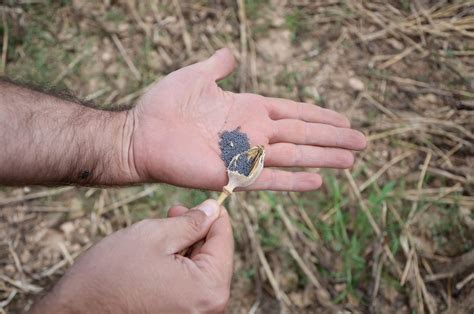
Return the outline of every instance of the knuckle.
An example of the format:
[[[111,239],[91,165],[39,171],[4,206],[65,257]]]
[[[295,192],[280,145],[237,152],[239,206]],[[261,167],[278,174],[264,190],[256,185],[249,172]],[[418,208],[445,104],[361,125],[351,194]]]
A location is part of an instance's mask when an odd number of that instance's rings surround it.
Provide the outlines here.
[[[224,311],[228,303],[230,294],[229,289],[222,289],[221,292],[218,293],[214,300],[214,302],[213,307],[215,311],[222,312]]]
[[[265,97],[261,95],[257,94],[249,93],[246,94],[245,94],[246,96],[247,94],[250,99],[254,98],[253,99],[254,101],[260,103],[264,103],[265,101]]]
[[[152,219],[148,218],[146,218],[132,225],[131,228],[133,230],[145,230],[149,228],[152,225],[153,221]]]
[[[183,216],[186,220],[186,224],[190,231],[196,233],[200,232],[203,223],[205,219],[205,214],[199,211],[199,210],[193,209],[190,213]]]
[[[157,229],[157,226],[161,220],[149,218],[145,218],[139,222],[137,227],[144,232],[147,232],[152,231]]]
[[[354,156],[352,152],[351,152],[348,151],[343,154],[340,155],[340,161],[342,166],[348,168],[346,167],[351,167],[354,163]]]
[[[311,132],[310,127],[309,129],[310,124],[306,123],[304,123],[304,143],[310,143],[311,141]]]
[[[335,111],[328,109],[324,109],[328,111],[324,112],[329,115],[328,116],[332,117],[333,123],[334,125],[338,127],[349,128],[351,127],[351,123],[350,121],[345,115]]]
[[[295,134],[297,134],[295,143],[302,144],[306,143],[306,142],[308,138],[308,134],[307,123],[303,121],[298,120],[296,121],[295,122]]]
[[[337,147],[341,147],[343,142],[343,136],[342,136],[339,128],[337,127],[331,126],[330,129],[333,132],[330,132],[335,134],[335,146]]]
[[[279,127],[279,126],[277,122],[271,121],[269,135],[270,138],[272,139],[278,136],[279,132],[278,133]]]
[[[351,128],[349,127],[351,127],[351,123],[349,119],[344,115],[340,114],[339,119],[340,119],[341,127]]]
[[[215,312],[219,313],[224,312],[229,300],[230,293],[229,289],[225,288],[219,289],[212,289],[215,291],[210,291],[201,301],[201,306],[204,312]]]
[[[297,119],[302,119],[306,118],[304,116],[304,108],[305,104],[300,102],[294,102],[296,105],[297,115]]]
[[[251,103],[255,103],[261,105],[263,105],[266,110],[268,110],[267,105],[266,107],[267,102],[265,97],[261,95],[252,93],[242,93],[238,94],[240,100],[244,102]]]
[[[157,220],[155,219],[147,218],[135,223],[129,227],[125,229],[121,229],[126,231],[128,235],[133,237],[137,239],[149,239],[152,234],[157,230]]]
[[[358,144],[358,148],[362,149],[366,148],[367,144],[367,140],[365,136],[362,132],[358,131],[356,131],[357,137],[356,141]]]
[[[298,166],[300,163],[300,150],[297,145],[291,144],[291,165],[294,166]]]
[[[274,170],[270,170],[269,173],[269,177],[268,181],[265,181],[263,185],[263,189],[269,189],[274,186],[276,185],[277,181],[276,175],[276,171]]]

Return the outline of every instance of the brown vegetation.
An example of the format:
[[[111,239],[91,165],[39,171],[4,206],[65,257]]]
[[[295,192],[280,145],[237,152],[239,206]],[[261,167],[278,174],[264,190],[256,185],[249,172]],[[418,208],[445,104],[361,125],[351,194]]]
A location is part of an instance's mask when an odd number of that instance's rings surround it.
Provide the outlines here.
[[[470,1],[393,1],[285,0],[190,1],[168,0],[146,1],[46,1],[42,4],[31,1],[6,1],[0,6],[2,14],[2,55],[0,68],[6,75],[69,89],[86,99],[110,107],[132,104],[149,84],[173,70],[207,57],[217,48],[229,46],[239,61],[239,70],[221,83],[224,88],[307,101],[345,113],[355,126],[366,133],[370,142],[368,149],[357,157],[356,165],[349,171],[324,171],[325,185],[320,191],[305,193],[250,192],[233,195],[227,205],[233,220],[236,241],[235,274],[228,312],[332,312],[337,311],[387,313],[472,313],[474,309],[474,147],[474,3]],[[79,254],[101,238],[142,218],[162,216],[170,204],[181,202],[189,206],[218,193],[186,190],[162,185],[147,185],[122,189],[25,187],[21,188],[0,188],[0,311],[17,312],[29,308],[38,295],[50,288]]]

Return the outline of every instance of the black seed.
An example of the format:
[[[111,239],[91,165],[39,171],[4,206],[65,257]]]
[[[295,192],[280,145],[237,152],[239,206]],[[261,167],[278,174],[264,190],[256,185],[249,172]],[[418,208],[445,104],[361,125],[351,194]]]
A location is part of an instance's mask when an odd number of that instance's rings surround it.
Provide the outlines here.
[[[252,166],[254,162],[254,158],[249,158],[244,154],[239,157],[236,161],[237,162],[232,163],[229,167],[230,170],[239,172],[239,173],[244,175],[247,176],[249,175],[252,168]]]
[[[219,134],[220,139],[219,144],[221,152],[221,158],[224,162],[227,168],[229,165],[234,156],[235,156],[250,149],[249,139],[246,134],[239,131],[239,127],[234,130],[230,131],[225,131]],[[252,163],[252,160],[248,160],[244,155],[241,159],[240,157],[238,161],[233,167],[232,171],[237,171],[242,174],[247,176],[250,172]]]

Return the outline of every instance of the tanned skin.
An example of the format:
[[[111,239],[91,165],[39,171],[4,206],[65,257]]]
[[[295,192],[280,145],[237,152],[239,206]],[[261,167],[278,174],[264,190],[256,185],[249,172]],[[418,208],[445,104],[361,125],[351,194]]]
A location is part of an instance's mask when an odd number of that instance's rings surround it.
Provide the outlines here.
[[[132,127],[128,118],[130,111],[108,111],[91,108],[65,98],[44,93],[4,80],[0,80],[0,146],[4,152],[0,154],[0,182],[7,185],[38,184],[54,185],[63,184],[100,185],[112,185],[132,183],[136,178],[130,171],[128,164],[130,160],[129,151],[131,139]]]

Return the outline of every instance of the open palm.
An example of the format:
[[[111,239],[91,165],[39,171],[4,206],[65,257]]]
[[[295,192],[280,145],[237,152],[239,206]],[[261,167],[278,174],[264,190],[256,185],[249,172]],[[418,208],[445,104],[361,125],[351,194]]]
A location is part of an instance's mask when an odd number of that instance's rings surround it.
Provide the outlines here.
[[[231,73],[236,65],[234,59],[229,49],[221,49],[208,59],[173,72],[150,88],[142,97],[132,112],[135,127],[133,132],[132,149],[135,167],[141,181],[157,181],[180,186],[205,189],[220,190],[227,182],[226,167],[220,158],[219,133],[233,130],[237,128],[248,136],[251,146],[261,144],[265,146],[266,153],[265,168],[256,182],[246,189],[258,189],[300,191],[316,189],[321,185],[321,177],[315,172],[290,172],[268,167],[321,167],[344,168],[352,166],[353,160],[352,150],[362,150],[366,145],[366,140],[362,133],[349,128],[349,122],[345,117],[333,111],[308,104],[250,94],[238,94],[222,90],[215,82]]]

